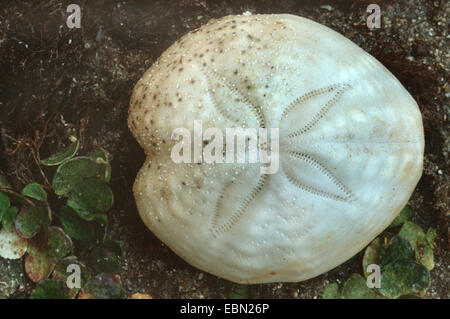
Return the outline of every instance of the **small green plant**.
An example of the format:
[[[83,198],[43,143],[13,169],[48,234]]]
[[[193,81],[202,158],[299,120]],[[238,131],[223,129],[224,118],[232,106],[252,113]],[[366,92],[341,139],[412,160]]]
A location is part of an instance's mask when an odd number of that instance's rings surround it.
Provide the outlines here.
[[[413,298],[419,298],[424,296],[430,284],[430,272],[434,267],[434,256],[433,251],[435,247],[436,235],[435,229],[429,228],[426,233],[420,226],[409,220],[410,209],[407,205],[392,223],[387,230],[378,237],[366,248],[362,261],[364,276],[360,274],[352,274],[341,287],[336,283],[331,283],[326,286],[322,296],[325,299],[344,299]],[[369,288],[367,284],[367,278],[372,274],[366,270],[370,264],[380,265],[381,279],[380,288]]]
[[[77,141],[63,151],[42,161],[42,165],[55,167],[56,171],[51,186],[47,187],[50,194],[38,183],[30,183],[19,192],[15,191],[4,176],[0,176],[0,256],[12,259],[24,258],[24,269],[29,278],[37,284],[30,297],[35,298],[120,298],[125,297],[119,276],[119,259],[123,254],[122,243],[107,236],[108,213],[114,202],[114,197],[110,187],[111,169],[108,152],[101,148],[95,150],[87,156],[76,156],[79,146]],[[50,207],[49,197],[57,199],[58,207]],[[82,261],[75,255],[81,251],[88,254]],[[79,284],[76,284],[75,271],[79,272]]]

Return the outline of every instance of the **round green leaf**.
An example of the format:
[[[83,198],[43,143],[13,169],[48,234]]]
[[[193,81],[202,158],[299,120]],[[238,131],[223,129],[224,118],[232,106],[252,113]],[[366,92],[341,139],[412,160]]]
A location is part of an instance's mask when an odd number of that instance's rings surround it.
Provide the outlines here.
[[[17,217],[15,221],[15,226],[18,233],[22,238],[32,238],[38,233],[41,228],[44,218],[45,220],[45,215],[42,208],[38,206],[34,207],[28,206],[23,206]]]
[[[341,298],[346,299],[378,299],[382,298],[377,292],[376,288],[368,288],[366,280],[359,274],[352,274],[349,279],[345,282],[342,289]]]
[[[8,196],[2,192],[0,192],[0,214],[5,210],[10,207],[10,200]],[[1,221],[1,217],[0,219]]]
[[[103,214],[94,214],[84,217],[80,217],[70,206],[62,206],[59,216],[61,223],[64,229],[69,236],[82,242],[92,244],[100,244],[105,240],[107,229],[107,216]]]
[[[62,206],[58,214],[58,217],[65,232],[71,237],[80,241],[88,243],[93,243],[96,238],[94,225],[91,223],[81,218],[71,207],[67,206]]]
[[[64,150],[46,159],[42,160],[41,161],[42,164],[48,166],[53,166],[61,164],[62,162],[71,158],[75,155],[78,150],[79,146],[79,141],[77,141]]]
[[[336,283],[331,283],[326,286],[322,295],[322,298],[325,299],[339,299],[339,285]]]
[[[67,204],[80,214],[82,216],[88,216],[94,213],[103,213],[108,211],[113,206],[113,194],[108,184],[101,180],[97,179],[90,179],[77,184],[74,188],[73,192]]]
[[[52,186],[54,190],[56,195],[64,195],[70,192],[74,187],[78,183],[85,179],[98,176],[100,172],[100,165],[95,162],[95,161],[88,157],[77,157],[69,160],[63,163],[57,170],[55,176],[53,180]]]
[[[22,191],[22,194],[31,198],[41,201],[46,201],[47,199],[47,194],[40,184],[36,183],[31,183],[27,185],[26,185]]]
[[[426,243],[426,236],[422,228],[418,225],[413,222],[409,221],[404,224],[400,230],[398,235],[403,238],[409,241],[414,250],[416,250],[419,244],[420,245],[425,245]]]
[[[64,281],[55,279],[46,279],[41,281],[40,281],[36,287],[31,294],[30,299],[69,299],[69,290],[66,285]]]
[[[34,282],[38,282],[49,277],[52,272],[55,265],[55,261],[48,253],[48,246],[47,237],[44,233],[40,233],[40,234],[29,241],[28,245],[28,249],[27,253],[25,257],[25,261],[24,265],[25,271],[29,278]]]
[[[394,263],[387,264],[381,276],[381,285],[380,292],[387,297],[392,298],[397,298],[402,295],[415,294],[419,294],[427,289],[430,283],[430,273],[423,265],[412,260],[406,259],[398,260]]]
[[[18,213],[19,209],[16,207],[10,207],[4,211],[3,212],[1,220],[2,220],[2,224],[4,228],[9,230],[14,222]]]
[[[55,226],[51,226],[46,230],[45,234],[47,238],[48,249],[47,252],[50,257],[57,259],[64,257],[72,253],[73,245],[71,240],[69,236],[60,228]]]
[[[390,242],[386,247],[382,247],[381,251],[380,260],[380,265],[382,269],[386,265],[390,263],[394,263],[399,260],[406,259],[414,260],[414,252],[409,242],[397,235],[392,238]]]

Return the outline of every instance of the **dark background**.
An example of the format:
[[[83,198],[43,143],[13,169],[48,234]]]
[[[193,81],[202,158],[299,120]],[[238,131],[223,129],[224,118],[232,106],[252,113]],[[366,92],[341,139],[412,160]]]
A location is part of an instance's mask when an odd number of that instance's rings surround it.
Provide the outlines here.
[[[116,203],[110,213],[110,234],[124,242],[126,254],[121,263],[121,278],[128,293],[145,292],[156,298],[226,298],[232,287],[231,283],[195,269],[180,259],[147,230],[138,216],[131,189],[136,174],[144,160],[144,154],[127,129],[126,122],[130,96],[134,85],[145,71],[172,43],[185,33],[202,25],[212,18],[249,11],[253,13],[292,13],[315,20],[343,34],[381,61],[402,83],[417,101],[423,114],[426,142],[424,174],[410,201],[413,213],[413,220],[425,228],[432,226],[438,230],[439,246],[435,252],[436,267],[432,272],[432,285],[427,294],[429,298],[449,298],[448,278],[449,157],[449,106],[450,86],[448,82],[449,60],[448,22],[450,7],[447,1],[355,1],[298,1],[291,0],[231,1],[190,0],[168,1],[118,1],[114,0],[68,1],[39,0],[27,1],[0,1],[0,166],[19,190],[30,181],[46,184],[36,163],[40,156],[44,158],[69,144],[72,135],[81,141],[81,154],[89,152],[95,145],[101,145],[112,154],[113,175],[112,184]],[[361,253],[328,273],[308,281],[297,283],[253,285],[249,287],[249,296],[253,298],[314,298],[320,296],[327,281],[345,281],[352,272],[361,273]],[[371,31],[366,27],[367,5],[374,2],[381,6],[382,28]],[[81,29],[68,29],[66,8],[71,3],[80,4],[82,14]],[[0,260],[0,266],[21,269],[21,261],[9,262]],[[32,285],[25,280],[25,287],[16,293],[16,297],[25,296]]]

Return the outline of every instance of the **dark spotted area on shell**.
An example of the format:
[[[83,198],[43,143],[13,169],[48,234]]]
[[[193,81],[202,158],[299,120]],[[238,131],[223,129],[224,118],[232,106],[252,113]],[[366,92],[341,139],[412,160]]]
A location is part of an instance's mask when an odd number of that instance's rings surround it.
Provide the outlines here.
[[[344,262],[358,252],[386,228],[407,202],[421,176],[423,161],[424,140],[421,114],[415,101],[394,76],[374,58],[337,32],[305,18],[284,15],[244,15],[223,17],[187,34],[166,50],[135,86],[130,104],[129,127],[147,154],[147,158],[136,178],[134,192],[140,216],[151,231],[183,259],[198,268],[229,280],[242,283],[253,283],[306,280],[329,270]],[[202,121],[204,128],[279,128],[279,150],[280,168],[276,174],[260,174],[260,163],[229,164],[174,163],[169,155],[176,141],[170,139],[174,128],[186,128],[192,132],[194,121]]]

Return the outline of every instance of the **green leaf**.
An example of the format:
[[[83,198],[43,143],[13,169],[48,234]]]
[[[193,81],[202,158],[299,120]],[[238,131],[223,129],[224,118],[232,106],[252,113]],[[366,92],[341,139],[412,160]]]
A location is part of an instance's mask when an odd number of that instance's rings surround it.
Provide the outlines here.
[[[367,267],[371,264],[380,264],[380,257],[382,245],[382,241],[379,237],[374,240],[371,243],[366,249],[362,260],[362,264],[364,276],[367,278],[371,273],[367,272]]]
[[[340,295],[339,290],[339,285],[336,283],[331,283],[326,286],[322,295],[322,298],[325,299],[339,299]]]
[[[245,285],[234,284],[231,289],[231,290],[229,294],[229,299],[247,299],[248,297],[248,287]]]
[[[80,216],[88,216],[94,213],[105,213],[113,206],[113,194],[108,184],[101,180],[97,179],[90,179],[76,185],[70,198],[67,203],[67,204],[80,214]]]
[[[25,258],[25,270],[30,279],[34,282],[39,282],[39,281],[49,277],[58,261],[72,252],[72,242],[62,229],[58,227],[52,226],[39,234],[29,241],[28,252]]]
[[[397,216],[388,228],[392,228],[403,224],[409,219],[410,215],[410,208],[409,206],[405,206],[402,210]]]
[[[419,244],[420,245],[425,245],[426,243],[426,236],[422,228],[418,225],[413,222],[410,221],[405,223],[400,230],[398,235],[403,238],[409,241],[414,250],[416,250]]]
[[[107,274],[99,274],[90,280],[85,289],[82,289],[78,298],[95,299],[121,299],[125,298],[125,291],[122,287],[120,279],[117,275]]]
[[[427,242],[431,248],[435,248],[436,247],[436,243],[435,243],[437,236],[437,234],[436,229],[435,229],[431,227],[427,229],[426,238]]]
[[[79,146],[79,141],[77,141],[64,150],[46,159],[42,160],[41,161],[42,164],[48,166],[53,166],[58,165],[67,160],[71,158],[77,153]]]
[[[381,258],[380,265],[381,269],[388,264],[397,262],[398,260],[407,259],[414,260],[414,252],[409,242],[397,235],[392,238],[390,242],[386,247],[382,247],[380,256]]]
[[[95,247],[92,251],[89,260],[89,264],[96,272],[101,273],[114,273],[120,271],[120,266],[119,259],[118,255],[110,251],[104,247]]]
[[[95,230],[94,225],[85,220],[78,215],[71,207],[67,206],[62,206],[57,216],[58,217],[65,232],[71,237],[86,243],[94,243],[96,239]]]
[[[51,226],[45,232],[48,248],[47,252],[49,256],[55,259],[59,259],[64,257],[72,253],[73,249],[73,244],[69,236],[60,228],[55,226]]]
[[[2,220],[2,224],[5,229],[9,230],[13,224],[17,216],[19,209],[16,207],[10,207],[4,211],[2,215],[3,215],[1,219]]]
[[[430,273],[423,265],[412,260],[406,259],[398,260],[394,263],[387,264],[381,276],[381,285],[380,292],[387,297],[392,298],[397,298],[402,295],[417,294],[423,293],[430,284]]]
[[[25,257],[25,261],[24,265],[25,271],[29,278],[35,283],[40,281],[49,277],[52,272],[55,265],[56,264],[54,260],[48,253],[48,246],[47,237],[44,233],[40,233],[28,242],[28,249],[27,253]]]
[[[89,222],[86,224],[80,222],[79,225],[71,225],[72,229],[70,230],[66,224],[67,229],[72,232],[72,235],[79,236],[89,235],[91,233],[93,234],[91,238],[83,238],[81,241],[85,242],[89,239],[89,244],[99,244],[103,243],[106,239],[107,229],[107,216],[104,214],[93,214],[85,216],[81,216],[77,213],[78,218],[85,222]],[[84,235],[80,233],[78,235],[74,234],[75,231],[79,232],[88,233]],[[77,227],[85,227],[83,226],[89,227],[83,230]],[[69,206],[66,206],[73,212],[75,211]]]
[[[94,161],[88,157],[77,157],[69,160],[63,163],[57,170],[52,184],[55,194],[60,195],[64,195],[70,192],[74,187],[77,184],[85,179],[99,176],[100,172],[100,166]]]
[[[46,219],[46,213],[43,207],[37,205],[36,207],[28,206],[23,206],[21,210],[17,216],[15,223],[16,230],[21,237],[26,239],[34,237],[38,233]]]
[[[29,200],[21,194],[14,191],[10,192],[12,193],[7,193],[11,202],[11,204],[16,204],[16,206],[27,205],[29,205]]]
[[[31,294],[30,299],[69,299],[69,290],[66,285],[64,281],[55,279],[46,279],[39,282],[36,287]]]
[[[346,299],[378,299],[382,298],[377,292],[377,290],[373,288],[368,288],[366,281],[360,274],[352,274],[349,279],[345,282],[342,289],[341,298]]]
[[[2,192],[0,192],[0,214],[5,210],[10,207],[10,200],[8,196]],[[1,217],[0,219],[1,221]]]
[[[27,185],[26,185],[22,191],[22,194],[31,198],[41,201],[46,201],[47,199],[47,194],[40,184],[36,183],[31,183]]]

